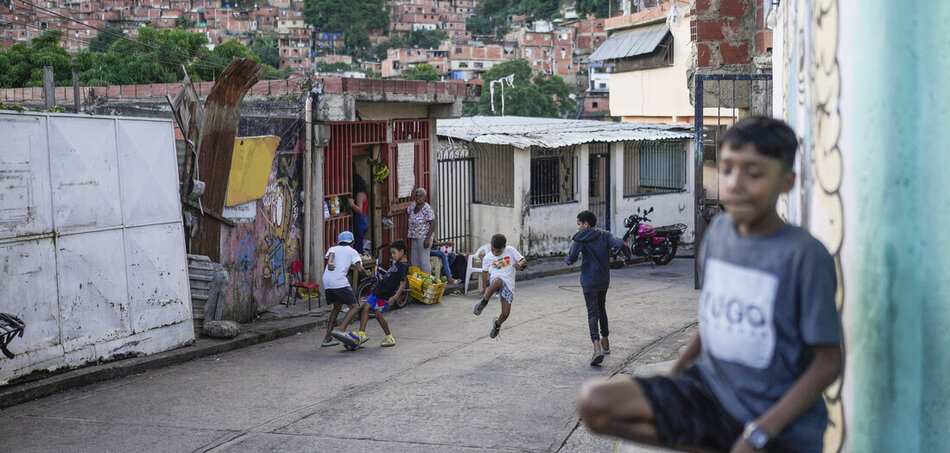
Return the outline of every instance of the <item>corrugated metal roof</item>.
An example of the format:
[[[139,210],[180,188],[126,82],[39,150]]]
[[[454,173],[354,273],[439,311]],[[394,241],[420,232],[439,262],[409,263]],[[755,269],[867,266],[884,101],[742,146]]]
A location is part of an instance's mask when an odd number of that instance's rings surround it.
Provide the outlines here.
[[[662,23],[618,32],[611,36],[589,56],[589,61],[599,61],[626,58],[653,52],[670,30],[666,24]]]
[[[622,123],[586,120],[577,120],[508,116],[476,116],[453,119],[440,119],[437,123],[437,135],[478,143],[509,145],[522,149],[532,146],[547,148],[555,148],[593,142],[643,141],[648,140],[687,139],[694,137],[690,127],[662,124],[640,123]]]

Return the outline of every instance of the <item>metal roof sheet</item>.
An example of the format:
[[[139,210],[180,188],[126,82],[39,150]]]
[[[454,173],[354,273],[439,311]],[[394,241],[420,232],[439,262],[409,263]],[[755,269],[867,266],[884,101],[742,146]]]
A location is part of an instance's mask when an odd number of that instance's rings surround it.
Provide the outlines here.
[[[669,28],[665,23],[661,23],[618,32],[611,36],[587,58],[592,61],[599,61],[626,58],[653,52],[665,36],[670,32]]]
[[[662,124],[646,123],[623,123],[587,120],[578,120],[509,116],[476,116],[453,119],[440,119],[437,123],[437,135],[478,143],[508,145],[523,149],[533,146],[545,148],[555,148],[593,142],[643,141],[650,140],[688,139],[693,137],[691,127]]]

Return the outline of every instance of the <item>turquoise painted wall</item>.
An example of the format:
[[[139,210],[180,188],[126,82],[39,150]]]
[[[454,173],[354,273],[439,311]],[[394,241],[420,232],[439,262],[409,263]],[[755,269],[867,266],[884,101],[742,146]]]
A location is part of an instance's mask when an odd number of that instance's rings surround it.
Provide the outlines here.
[[[950,200],[950,29],[950,3],[946,0],[921,0],[903,5],[884,0],[851,2],[855,8],[841,8],[842,14],[856,14],[855,27],[841,30],[839,54],[848,52],[854,69],[843,83],[853,89],[850,105],[842,105],[842,115],[851,126],[845,129],[854,149],[846,150],[846,171],[852,182],[852,195],[844,202],[857,204],[847,239],[855,251],[853,262],[843,263],[854,277],[848,283],[847,306],[850,314],[849,353],[853,407],[847,408],[850,449],[856,452],[927,452],[950,451]]]

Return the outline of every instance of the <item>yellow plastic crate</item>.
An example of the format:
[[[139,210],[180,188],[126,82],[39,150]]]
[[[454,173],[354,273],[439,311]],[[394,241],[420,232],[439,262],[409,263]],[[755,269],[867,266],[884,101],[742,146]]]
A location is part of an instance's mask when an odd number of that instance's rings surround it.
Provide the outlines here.
[[[427,305],[432,304],[439,303],[446,287],[446,282],[428,284],[424,283],[422,279],[415,276],[418,272],[423,278],[429,276],[429,274],[424,273],[417,267],[411,265],[408,277],[409,285],[409,296]]]

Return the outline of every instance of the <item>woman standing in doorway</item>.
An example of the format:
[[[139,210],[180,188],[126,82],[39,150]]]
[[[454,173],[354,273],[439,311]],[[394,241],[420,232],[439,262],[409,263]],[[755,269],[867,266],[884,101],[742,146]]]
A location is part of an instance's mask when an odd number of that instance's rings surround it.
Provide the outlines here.
[[[431,246],[436,225],[434,211],[426,201],[427,193],[424,188],[417,188],[413,193],[415,203],[408,208],[408,237],[410,241],[411,264],[427,274],[431,274],[431,266],[429,258],[429,251]]]
[[[362,255],[364,252],[364,237],[369,228],[369,221],[366,213],[368,204],[367,187],[365,180],[358,174],[354,172],[353,191],[352,196],[349,200],[349,204],[354,214],[353,219],[355,238],[354,248]]]

